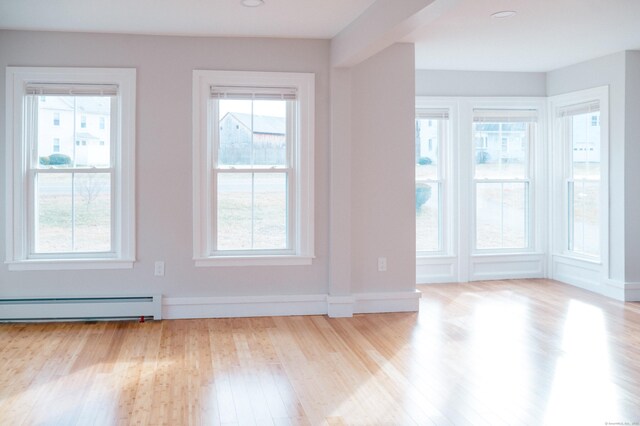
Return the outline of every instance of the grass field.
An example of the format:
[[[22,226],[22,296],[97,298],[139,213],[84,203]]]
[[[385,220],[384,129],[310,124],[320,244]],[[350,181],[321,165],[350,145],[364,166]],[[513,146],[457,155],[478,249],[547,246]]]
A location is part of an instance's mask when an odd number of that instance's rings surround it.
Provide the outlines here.
[[[250,174],[227,174],[219,175],[217,238],[218,250],[280,249],[287,249],[287,188],[285,175],[281,173],[262,173],[255,175],[252,192],[252,179]]]
[[[475,173],[478,180],[475,217],[476,223],[476,245],[478,249],[521,248],[527,247],[528,212],[525,185],[521,183],[483,183],[481,179],[514,178],[525,178],[525,170],[522,164],[482,164],[476,166]],[[595,254],[599,253],[599,184],[577,181],[572,201],[574,206],[573,213],[572,249],[580,253]],[[418,251],[439,251],[439,230],[437,196],[433,193],[431,199],[416,211],[416,245]],[[598,163],[574,163],[574,178],[591,178],[599,176],[600,168]],[[437,165],[416,165],[415,172],[417,181],[438,178]],[[437,186],[432,182],[432,190]]]
[[[111,250],[111,201],[108,174],[83,174],[77,173],[75,177],[74,191],[72,190],[71,175],[53,174],[40,175],[38,182],[38,194],[36,208],[36,252],[43,253],[76,252],[98,252]]]

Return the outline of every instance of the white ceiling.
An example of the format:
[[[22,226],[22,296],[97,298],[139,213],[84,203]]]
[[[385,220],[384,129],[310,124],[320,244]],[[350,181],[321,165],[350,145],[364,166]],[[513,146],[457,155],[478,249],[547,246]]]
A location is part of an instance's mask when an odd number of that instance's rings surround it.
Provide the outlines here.
[[[640,49],[640,0],[435,0],[450,2],[453,6],[445,10],[439,18],[427,20],[403,40],[416,43],[416,68],[423,69],[517,71],[546,71],[622,50]],[[376,0],[265,0],[265,5],[257,8],[245,8],[237,0],[0,0],[0,28],[15,29],[171,35],[316,38],[332,38],[362,14]],[[490,14],[502,10],[516,10],[517,16],[501,20],[491,19]],[[407,0],[377,0],[398,2]]]
[[[416,42],[416,69],[519,71],[547,71],[619,51],[640,49],[640,0],[464,0],[443,14],[439,19],[415,32],[408,40]],[[513,10],[518,12],[515,16],[503,20],[491,18],[490,14],[503,10]]]
[[[266,0],[263,6],[254,8],[242,6],[240,0],[0,0],[0,28],[13,29],[95,32],[114,33],[210,36],[240,36],[310,38],[332,38],[371,5],[376,0]]]

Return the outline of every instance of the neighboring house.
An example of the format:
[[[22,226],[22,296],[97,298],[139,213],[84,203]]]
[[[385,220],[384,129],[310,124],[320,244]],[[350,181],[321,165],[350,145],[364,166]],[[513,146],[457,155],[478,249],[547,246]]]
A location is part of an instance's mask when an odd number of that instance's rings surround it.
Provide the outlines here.
[[[424,119],[420,120],[416,120],[416,160],[427,158],[431,160],[431,164],[437,164],[438,156],[437,151],[438,129],[438,124],[437,120]]]
[[[601,148],[600,139],[600,120],[599,113],[591,113],[574,117],[572,130],[574,143],[573,148],[573,162],[576,163],[582,162],[599,163],[601,155],[600,148]]]
[[[220,158],[221,164],[231,165],[244,164],[266,165],[271,164],[286,165],[286,121],[284,117],[258,116],[243,113],[229,112],[220,121]],[[253,162],[250,156],[253,155]]]
[[[474,127],[475,131],[474,135],[477,152],[475,160],[479,163],[496,163],[500,161],[504,163],[518,162],[524,159],[525,148],[527,133],[525,132],[527,123],[479,123]]]
[[[110,98],[92,97],[85,97],[74,106],[73,97],[57,96],[39,96],[38,101],[38,156],[43,157],[58,153],[66,155],[75,160],[75,166],[101,166],[109,164],[110,114]]]

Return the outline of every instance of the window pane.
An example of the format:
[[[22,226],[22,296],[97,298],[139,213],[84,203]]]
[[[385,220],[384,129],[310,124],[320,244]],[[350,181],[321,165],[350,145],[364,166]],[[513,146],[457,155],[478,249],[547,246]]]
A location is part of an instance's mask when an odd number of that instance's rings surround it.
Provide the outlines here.
[[[72,252],[73,248],[72,236],[73,220],[72,197],[72,174],[38,174],[36,181],[36,200],[35,211],[36,223],[34,239],[35,243],[34,249],[36,253],[51,253]]]
[[[415,151],[416,163],[416,179],[439,179],[438,166],[438,158],[439,143],[446,124],[445,120],[425,119],[416,119]]]
[[[579,253],[597,256],[600,254],[599,208],[599,192],[600,183],[596,181],[582,181],[568,182],[569,208],[569,250]]]
[[[220,99],[219,104],[219,130],[220,138],[218,160],[218,165],[256,165],[260,166],[269,165],[286,165],[287,161],[286,134],[286,105],[287,101],[280,100],[274,101],[234,100]]]
[[[473,124],[474,145],[475,179],[525,179],[528,175],[527,169],[529,138],[529,123],[500,123],[478,122]]]
[[[599,111],[567,117],[571,130],[572,142],[572,172],[571,176],[576,179],[600,179],[600,128]]]
[[[246,250],[252,248],[252,173],[218,173],[217,183],[217,250]]]
[[[74,177],[74,203],[75,207],[74,246],[74,251],[81,252],[105,252],[111,250],[111,177],[109,173],[76,173]]]
[[[37,221],[35,237],[35,253],[107,252],[111,250],[111,178],[109,173],[73,173],[55,174],[39,173],[37,179],[36,217]]]
[[[476,187],[476,249],[528,248],[528,183],[478,183]]]
[[[441,235],[440,208],[441,204],[440,195],[440,183],[429,182],[431,183],[417,182],[416,185],[416,247],[417,251],[439,251],[442,249],[441,244]]]
[[[253,120],[253,165],[276,165],[283,166],[287,164],[286,139],[286,101],[282,100],[262,100],[253,102],[254,113]]]
[[[47,168],[82,167],[109,167],[111,162],[110,155],[110,135],[111,97],[107,96],[37,96],[38,105],[37,148],[39,166]],[[101,119],[108,125],[100,127]]]
[[[218,173],[218,250],[284,249],[288,248],[287,221],[288,217],[287,204],[287,177],[285,173]]]
[[[287,177],[285,173],[254,174],[254,240],[253,249],[287,249]]]

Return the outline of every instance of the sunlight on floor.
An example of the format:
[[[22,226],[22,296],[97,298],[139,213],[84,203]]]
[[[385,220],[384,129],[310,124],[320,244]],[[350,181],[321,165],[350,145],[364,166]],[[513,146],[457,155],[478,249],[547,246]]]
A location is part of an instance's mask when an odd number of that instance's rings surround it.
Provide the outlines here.
[[[617,403],[618,391],[612,380],[609,367],[610,363],[605,320],[601,308],[573,300],[569,303],[562,344],[562,352],[556,364],[552,387],[545,415],[545,424],[603,424],[607,421],[620,421]]]

